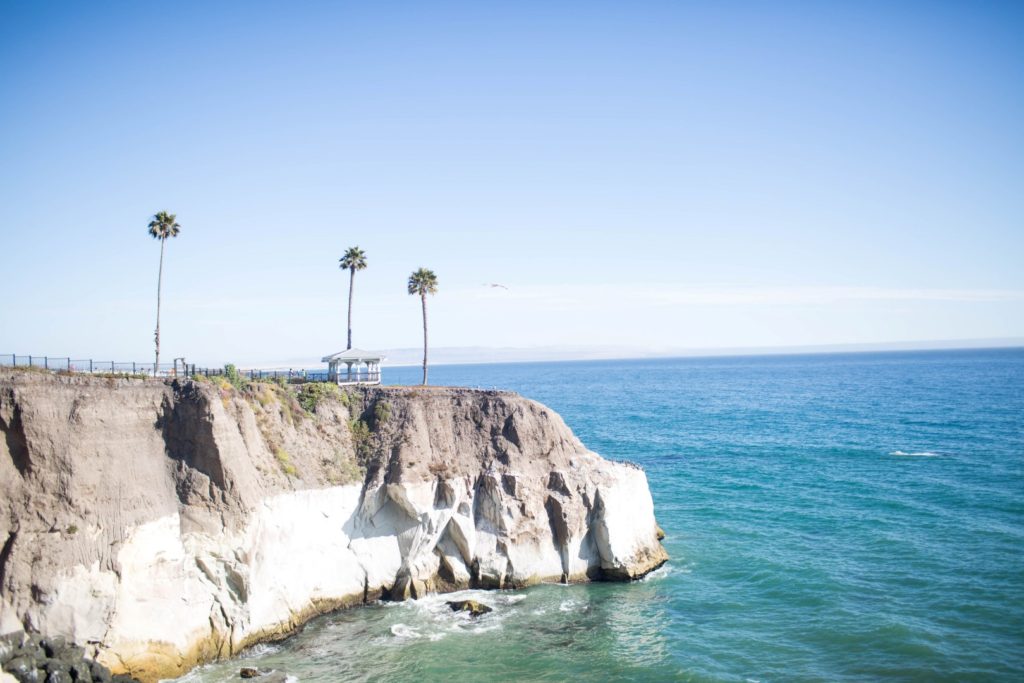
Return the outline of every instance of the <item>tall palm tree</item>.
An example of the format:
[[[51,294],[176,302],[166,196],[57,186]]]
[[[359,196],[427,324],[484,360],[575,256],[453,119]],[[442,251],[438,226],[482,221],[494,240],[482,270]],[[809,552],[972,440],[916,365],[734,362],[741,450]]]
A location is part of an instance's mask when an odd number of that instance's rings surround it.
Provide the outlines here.
[[[175,237],[179,234],[181,226],[176,222],[176,215],[161,211],[154,215],[153,219],[148,226],[150,235],[161,242],[160,261],[158,276],[157,307],[157,317],[155,335],[155,352],[154,377],[158,374],[160,351],[160,311],[162,280],[162,269],[165,243],[168,238]]]
[[[366,256],[364,252],[356,246],[348,249],[339,261],[339,267],[343,270],[350,270],[350,283],[348,305],[348,326],[347,349],[352,349],[352,308],[354,281],[354,277],[357,270],[361,270],[367,268]]]
[[[433,270],[421,268],[411,274],[408,281],[408,293],[412,295],[419,294],[422,302],[424,345],[423,368],[423,377],[422,384],[427,386],[428,370],[428,336],[427,313],[427,294],[436,294],[438,282]]]

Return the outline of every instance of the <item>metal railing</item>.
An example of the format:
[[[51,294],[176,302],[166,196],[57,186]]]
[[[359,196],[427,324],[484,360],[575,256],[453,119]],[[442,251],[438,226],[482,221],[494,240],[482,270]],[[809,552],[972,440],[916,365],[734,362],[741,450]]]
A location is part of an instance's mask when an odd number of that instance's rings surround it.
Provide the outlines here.
[[[0,367],[31,368],[45,371],[65,373],[160,377],[167,378],[188,378],[200,375],[206,377],[224,377],[228,375],[227,367],[199,367],[195,364],[187,364],[180,358],[171,363],[161,363],[155,372],[153,362],[101,361],[93,359],[79,359],[64,357],[6,354],[0,354]],[[284,380],[291,383],[339,381],[327,370],[290,369],[270,370],[248,369],[235,370],[239,377],[250,380]],[[380,373],[353,373],[350,381],[346,373],[340,373],[340,382],[380,382]]]
[[[0,367],[29,367],[58,372],[67,372],[93,374],[117,374],[159,376],[177,376],[179,368],[183,373],[185,366],[181,363],[162,363],[155,370],[153,362],[110,361],[64,357],[8,354],[0,354]]]
[[[338,372],[336,376],[328,374],[327,381],[336,381],[341,384],[356,383],[379,383],[381,380],[381,374],[379,371],[373,372],[354,372],[350,373],[344,372]]]

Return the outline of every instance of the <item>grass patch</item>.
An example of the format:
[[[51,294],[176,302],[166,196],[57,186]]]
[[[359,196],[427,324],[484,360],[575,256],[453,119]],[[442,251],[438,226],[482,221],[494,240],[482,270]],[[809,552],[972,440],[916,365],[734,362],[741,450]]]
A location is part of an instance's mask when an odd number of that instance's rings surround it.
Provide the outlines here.
[[[353,460],[348,459],[343,451],[338,450],[334,459],[324,459],[322,463],[325,468],[329,470],[327,477],[328,482],[334,485],[338,485],[361,482],[365,479],[366,473],[366,468]]]
[[[244,385],[243,392],[246,399],[252,404],[256,404],[265,409],[279,402],[276,385],[273,385],[257,381],[252,382],[248,382]]]
[[[277,447],[274,452],[275,457],[282,471],[289,477],[297,477],[297,470],[291,462],[290,457],[286,450],[282,447]]]

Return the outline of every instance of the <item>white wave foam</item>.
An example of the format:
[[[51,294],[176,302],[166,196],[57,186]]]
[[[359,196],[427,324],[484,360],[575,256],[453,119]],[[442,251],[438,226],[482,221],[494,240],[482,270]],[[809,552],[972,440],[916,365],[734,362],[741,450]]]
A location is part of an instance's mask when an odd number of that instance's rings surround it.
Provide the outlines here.
[[[673,572],[673,570],[667,562],[657,569],[644,576],[640,581],[643,582],[660,580],[670,576]]]
[[[939,457],[939,454],[931,451],[911,452],[905,452],[901,450],[895,450],[897,451],[890,452],[889,455],[903,457]]]
[[[392,635],[402,638],[416,638],[420,637],[420,633],[415,629],[403,623],[396,623],[390,627]]]
[[[260,657],[276,653],[281,650],[281,645],[270,643],[260,643],[249,648],[241,655],[240,659],[246,659]]]
[[[565,600],[567,601],[562,601],[558,609],[563,612],[568,612],[573,611],[577,604],[575,600]]]

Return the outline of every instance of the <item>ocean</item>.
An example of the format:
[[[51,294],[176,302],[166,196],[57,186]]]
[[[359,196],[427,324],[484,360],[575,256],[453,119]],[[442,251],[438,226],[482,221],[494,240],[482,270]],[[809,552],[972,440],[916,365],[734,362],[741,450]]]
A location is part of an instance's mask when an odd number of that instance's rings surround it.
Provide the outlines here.
[[[643,580],[631,584],[543,585],[519,591],[465,592],[493,606],[496,612],[476,620],[452,616],[440,596],[412,602],[370,605],[320,617],[285,642],[259,646],[236,660],[203,666],[181,680],[207,683],[237,680],[239,666],[277,667],[302,681],[874,681],[1024,681],[1024,349],[439,366],[431,369],[431,383],[515,390],[558,411],[587,446],[606,457],[634,461],[646,469],[671,562]],[[385,368],[386,383],[418,383],[419,368]]]

